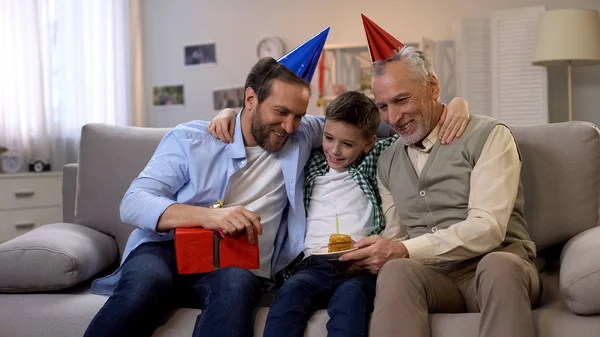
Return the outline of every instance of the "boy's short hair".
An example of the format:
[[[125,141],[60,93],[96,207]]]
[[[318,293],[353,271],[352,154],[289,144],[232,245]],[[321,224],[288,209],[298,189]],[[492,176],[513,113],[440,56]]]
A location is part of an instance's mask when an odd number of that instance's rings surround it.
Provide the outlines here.
[[[373,100],[364,94],[357,91],[347,91],[337,97],[327,106],[325,116],[326,120],[339,121],[347,123],[355,126],[362,130],[364,138],[370,138],[376,135],[376,131],[380,123],[380,114],[378,109]]]

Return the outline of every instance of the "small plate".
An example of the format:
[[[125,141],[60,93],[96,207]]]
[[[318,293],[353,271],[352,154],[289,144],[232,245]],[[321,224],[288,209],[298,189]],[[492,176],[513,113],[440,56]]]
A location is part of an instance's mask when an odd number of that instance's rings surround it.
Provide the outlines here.
[[[328,252],[328,248],[327,246],[312,250],[311,255],[328,260],[329,261],[337,261],[341,255],[342,255],[349,252],[357,250],[357,248],[353,248],[346,250],[334,252]]]

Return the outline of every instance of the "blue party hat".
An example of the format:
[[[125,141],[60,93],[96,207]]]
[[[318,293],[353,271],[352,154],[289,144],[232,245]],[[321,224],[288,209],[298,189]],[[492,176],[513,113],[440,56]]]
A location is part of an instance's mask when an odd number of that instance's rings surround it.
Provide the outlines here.
[[[328,27],[321,32],[293,50],[279,59],[278,62],[309,83],[311,82],[313,76],[320,58],[330,27]]]

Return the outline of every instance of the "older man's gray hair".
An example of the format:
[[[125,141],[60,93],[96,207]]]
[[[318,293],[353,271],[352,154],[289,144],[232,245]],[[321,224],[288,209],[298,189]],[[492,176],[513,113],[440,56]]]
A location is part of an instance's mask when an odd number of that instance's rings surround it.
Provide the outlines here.
[[[394,53],[390,59],[381,61],[376,61],[372,66],[373,76],[379,76],[385,74],[385,67],[388,62],[401,61],[406,63],[410,68],[413,73],[414,77],[424,85],[426,85],[430,76],[436,76],[431,62],[424,52],[421,51],[409,46],[405,46]]]

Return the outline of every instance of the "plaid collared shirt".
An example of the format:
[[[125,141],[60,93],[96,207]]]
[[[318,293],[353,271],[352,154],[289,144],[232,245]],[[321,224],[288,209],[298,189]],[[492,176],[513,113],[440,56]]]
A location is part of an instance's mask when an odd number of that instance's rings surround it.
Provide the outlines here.
[[[385,227],[385,221],[381,207],[381,198],[378,190],[377,177],[377,161],[382,152],[396,140],[398,136],[393,136],[377,141],[373,148],[369,153],[364,155],[352,164],[348,169],[351,176],[361,189],[373,206],[374,214],[374,226],[371,235],[381,235]],[[308,212],[311,197],[315,179],[317,177],[325,175],[329,170],[329,166],[322,150],[314,150],[305,168],[304,202],[306,211]]]

